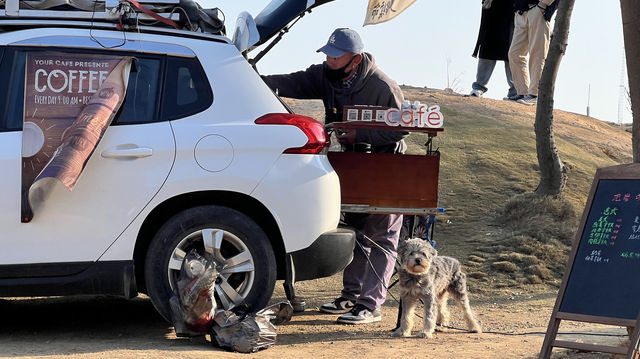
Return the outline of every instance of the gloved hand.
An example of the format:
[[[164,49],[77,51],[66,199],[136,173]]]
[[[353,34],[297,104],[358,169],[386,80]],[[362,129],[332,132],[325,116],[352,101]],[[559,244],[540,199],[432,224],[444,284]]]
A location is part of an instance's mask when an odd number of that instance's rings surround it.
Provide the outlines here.
[[[341,129],[336,132],[337,138],[339,142],[340,143],[344,145],[352,145],[355,143],[356,137],[356,130],[354,129]]]
[[[482,3],[482,8],[485,9],[489,9],[491,6],[493,0],[483,0]]]

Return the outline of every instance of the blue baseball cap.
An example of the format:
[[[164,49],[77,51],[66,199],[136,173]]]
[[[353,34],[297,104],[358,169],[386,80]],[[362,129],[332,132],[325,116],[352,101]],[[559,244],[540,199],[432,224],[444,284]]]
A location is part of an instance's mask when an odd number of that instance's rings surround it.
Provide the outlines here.
[[[352,29],[346,28],[337,28],[331,35],[326,45],[317,50],[317,52],[322,52],[331,57],[339,57],[348,52],[358,54],[362,54],[364,45],[358,33]]]

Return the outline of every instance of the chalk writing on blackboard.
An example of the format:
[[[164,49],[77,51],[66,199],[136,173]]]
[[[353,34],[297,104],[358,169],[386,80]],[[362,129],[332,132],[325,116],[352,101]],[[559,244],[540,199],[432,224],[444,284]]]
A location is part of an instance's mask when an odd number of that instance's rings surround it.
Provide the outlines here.
[[[640,217],[636,215],[632,227],[632,232],[629,236],[628,239],[631,240],[640,239]]]
[[[629,279],[629,274],[640,272],[640,179],[603,179],[599,180],[578,241],[575,257],[559,309],[562,312],[614,318],[636,319],[640,309],[640,286],[640,282]]]
[[[593,250],[590,255],[585,256],[585,261],[590,262],[601,263],[607,263],[609,262],[609,258],[602,258],[602,251],[600,250]]]
[[[640,253],[638,252],[634,252],[624,251],[626,252],[622,252],[620,256],[623,258],[628,259],[640,259]]]
[[[601,214],[599,218],[593,222],[589,235],[588,244],[593,245],[614,245],[615,235],[613,234],[617,212],[619,208],[613,207],[607,207]]]
[[[625,194],[619,193],[613,194],[613,196],[612,201],[617,202],[628,202],[631,200],[632,194],[630,193],[623,193]],[[640,193],[636,194],[634,198],[636,201],[640,201]]]

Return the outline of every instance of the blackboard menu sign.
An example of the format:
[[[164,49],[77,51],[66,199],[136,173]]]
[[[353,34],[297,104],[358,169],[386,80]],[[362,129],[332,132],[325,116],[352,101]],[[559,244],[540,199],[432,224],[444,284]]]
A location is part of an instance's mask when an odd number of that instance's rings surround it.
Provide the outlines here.
[[[635,320],[640,310],[640,226],[640,179],[605,179],[598,182],[588,216],[584,226],[566,288],[559,310],[563,312],[605,317],[611,317]]]
[[[619,354],[627,354],[627,358],[640,358],[640,350],[638,346],[640,342],[640,281],[638,277],[640,273],[640,162],[603,168],[597,170],[572,248],[562,282],[550,320],[539,358],[548,359],[554,347]],[[600,324],[633,328],[629,347],[581,342],[555,339],[562,320]]]

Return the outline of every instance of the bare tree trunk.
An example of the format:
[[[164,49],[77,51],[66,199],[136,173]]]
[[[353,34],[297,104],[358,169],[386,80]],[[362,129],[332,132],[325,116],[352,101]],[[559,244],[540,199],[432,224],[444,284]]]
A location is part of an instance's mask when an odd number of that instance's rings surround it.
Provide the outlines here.
[[[540,173],[540,181],[535,193],[542,195],[557,195],[561,193],[566,183],[567,177],[567,168],[560,159],[555,143],[553,131],[553,101],[555,83],[560,63],[567,46],[571,14],[575,0],[555,0],[560,1],[548,53],[540,80],[535,122],[534,126],[536,137],[536,146]]]
[[[631,108],[633,116],[632,137],[633,163],[640,163],[640,7],[637,0],[620,0],[622,17],[623,30],[627,67],[627,71],[629,82],[629,91],[631,102]]]

